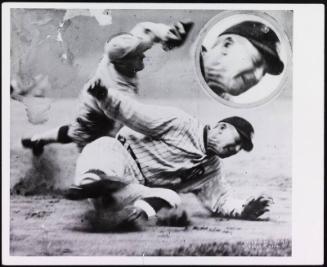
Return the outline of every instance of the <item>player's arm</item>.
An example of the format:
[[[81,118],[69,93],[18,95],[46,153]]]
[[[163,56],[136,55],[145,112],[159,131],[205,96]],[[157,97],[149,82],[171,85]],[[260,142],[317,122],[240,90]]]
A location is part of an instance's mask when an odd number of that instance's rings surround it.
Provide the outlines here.
[[[188,114],[176,108],[145,104],[138,101],[128,96],[121,94],[116,90],[108,89],[102,85],[100,80],[97,80],[91,84],[87,92],[97,99],[97,103],[100,109],[111,119],[119,121],[130,128],[138,132],[149,136],[158,137],[163,135],[170,131],[187,123],[191,118]]]
[[[169,50],[182,45],[185,41],[193,25],[193,22],[184,22],[180,21],[170,25],[168,25],[161,23],[145,22],[139,23],[129,32],[132,34],[142,39],[149,49],[155,43],[161,43],[164,50]]]
[[[215,176],[201,187],[201,189],[196,192],[197,197],[198,197],[205,207],[211,211],[213,215],[225,217],[235,218],[251,220],[256,220],[260,216],[266,212],[269,211],[268,206],[272,203],[272,199],[268,198],[264,196],[260,196],[256,198],[251,198],[247,200],[238,197],[236,192],[232,188],[226,181],[218,169]]]

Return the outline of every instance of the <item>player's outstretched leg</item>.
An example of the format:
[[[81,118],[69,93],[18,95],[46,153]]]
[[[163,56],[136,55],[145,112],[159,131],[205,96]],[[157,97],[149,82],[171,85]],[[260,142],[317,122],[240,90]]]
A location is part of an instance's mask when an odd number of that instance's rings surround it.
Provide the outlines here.
[[[129,184],[121,190],[114,193],[113,196],[117,202],[122,203],[122,205],[131,205],[139,209],[137,211],[143,211],[141,217],[146,220],[150,220],[157,223],[158,225],[173,226],[185,226],[188,224],[188,220],[186,212],[181,208],[181,200],[179,195],[174,191],[169,189],[163,188],[151,188],[140,184],[136,184],[132,183],[134,184]]]
[[[64,193],[65,198],[72,200],[81,200],[91,198],[98,198],[107,196],[116,191],[126,186],[126,183],[122,182],[122,178],[111,176],[107,176],[104,172],[97,170],[96,174],[93,172],[86,173],[85,176],[79,185],[71,185],[69,189]]]
[[[112,230],[116,228],[135,221],[139,219],[144,222],[150,219],[160,220],[160,225],[173,226],[185,226],[187,221],[187,216],[185,212],[177,209],[181,202],[178,194],[170,189],[160,188],[150,188],[138,183],[125,183],[126,179],[124,177],[108,176],[103,172],[99,170],[91,170],[85,174],[78,185],[72,185],[65,194],[65,198],[72,200],[78,200],[89,199],[94,204],[95,210],[91,219],[93,226],[98,229],[107,230]],[[164,212],[157,217],[158,212],[164,209]]]
[[[172,190],[161,188],[151,188],[138,184],[129,184],[105,197],[98,198],[93,200],[96,218],[93,224],[97,229],[101,228],[103,230],[113,230],[121,228],[128,230],[128,227],[139,227],[146,224],[150,220],[153,222],[163,226],[184,226],[188,225],[188,219],[185,211],[179,208],[180,202],[180,198],[178,194]],[[163,209],[164,213],[160,213]],[[157,223],[159,219],[161,223]]]
[[[100,225],[114,226],[127,221],[133,221],[141,217],[146,219],[155,218],[159,210],[164,208],[173,209],[181,204],[180,196],[172,190],[163,188],[154,188],[148,187],[142,184],[142,177],[134,160],[129,153],[120,142],[113,138],[107,137],[102,137],[85,146],[78,158],[76,165],[76,170],[74,184],[68,191],[69,193],[67,198],[77,200],[88,198],[94,205],[95,210],[93,211],[94,217],[103,222]],[[107,225],[104,219],[108,220]]]

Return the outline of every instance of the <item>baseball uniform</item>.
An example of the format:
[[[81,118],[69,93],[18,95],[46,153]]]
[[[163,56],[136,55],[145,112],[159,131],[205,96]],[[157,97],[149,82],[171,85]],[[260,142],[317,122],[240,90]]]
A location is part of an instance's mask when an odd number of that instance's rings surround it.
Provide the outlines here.
[[[88,172],[95,169],[100,170],[109,175],[116,175],[129,184],[137,184],[142,185],[142,189],[135,188],[136,192],[119,195],[121,200],[130,198],[130,194],[141,194],[149,188],[168,188],[181,193],[191,192],[195,193],[206,207],[212,212],[227,216],[233,212],[240,213],[244,202],[236,198],[224,180],[222,173],[222,163],[217,155],[208,155],[206,149],[206,143],[207,126],[188,114],[175,108],[146,105],[138,102],[113,90],[109,89],[108,95],[102,100],[96,101],[107,116],[122,123],[127,126],[122,128],[117,135],[117,141],[109,137],[104,137],[86,146],[77,162],[75,182],[78,185],[83,183],[83,179],[90,179]],[[99,179],[95,173],[92,174],[94,180]]]
[[[94,77],[85,85],[81,94],[81,102],[77,117],[77,119],[69,126],[68,135],[81,149],[88,143],[102,136],[114,136],[122,126],[119,122],[114,121],[105,115],[92,96],[86,92],[92,82],[100,79],[106,88],[113,88],[127,94],[134,95],[138,94],[138,80],[137,76],[131,77],[126,76],[118,72],[114,66],[109,60],[108,56],[104,56],[99,65]],[[138,37],[142,43],[144,49],[149,49],[157,42],[165,41],[168,37],[167,25],[148,22],[137,24],[131,31],[131,35]]]

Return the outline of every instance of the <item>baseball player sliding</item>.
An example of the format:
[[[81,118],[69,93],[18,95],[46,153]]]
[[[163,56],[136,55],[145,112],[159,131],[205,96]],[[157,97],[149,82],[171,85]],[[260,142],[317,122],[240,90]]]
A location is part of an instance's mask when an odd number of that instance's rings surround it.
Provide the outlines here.
[[[167,51],[180,46],[184,43],[193,24],[192,22],[178,22],[173,25],[167,25],[158,23],[146,22],[137,24],[129,33],[120,33],[110,38],[105,44],[103,57],[98,67],[94,76],[84,87],[80,97],[80,107],[76,119],[69,125],[65,125],[21,140],[24,147],[32,149],[34,155],[38,155],[42,154],[44,146],[51,143],[67,143],[74,142],[81,149],[88,143],[102,136],[114,136],[122,126],[118,121],[115,121],[108,117],[97,103],[93,96],[86,91],[95,80],[101,80],[104,86],[131,95],[136,95],[138,91],[138,83],[137,72],[141,71],[144,67],[143,59],[145,58],[144,52],[151,48],[156,43],[160,43],[165,51]]]
[[[75,179],[75,184],[68,190],[67,197],[72,200],[91,199],[97,212],[113,212],[112,217],[119,213],[120,222],[128,220],[134,220],[140,216],[147,218],[155,216],[160,209],[178,207],[181,202],[178,193],[192,192],[197,196],[206,208],[216,215],[246,219],[256,219],[268,210],[271,199],[261,196],[254,198],[247,202],[238,198],[225,181],[222,172],[222,159],[237,154],[240,150],[251,151],[253,147],[252,139],[254,132],[252,125],[245,119],[238,117],[230,117],[221,120],[214,125],[207,125],[179,109],[170,107],[147,105],[139,102],[113,89],[105,87],[98,79],[85,91],[95,99],[97,104],[108,117],[125,125],[118,133],[116,138],[108,137],[102,137],[85,146],[77,161]]]

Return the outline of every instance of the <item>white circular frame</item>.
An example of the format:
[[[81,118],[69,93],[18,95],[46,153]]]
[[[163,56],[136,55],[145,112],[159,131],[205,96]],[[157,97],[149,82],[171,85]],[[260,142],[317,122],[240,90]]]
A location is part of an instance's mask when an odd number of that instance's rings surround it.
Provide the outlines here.
[[[292,53],[291,44],[289,39],[286,33],[281,26],[273,17],[262,11],[223,11],[211,19],[207,23],[201,30],[197,39],[195,43],[196,48],[194,51],[193,57],[195,69],[195,71],[201,86],[208,95],[212,97],[216,100],[223,104],[231,107],[242,108],[250,108],[259,106],[267,103],[276,98],[280,95],[284,88],[287,83],[288,79],[291,77],[290,72],[292,64]],[[264,22],[273,29],[280,41],[281,46],[285,46],[285,52],[286,62],[284,62],[284,69],[281,75],[283,75],[275,89],[269,94],[263,98],[259,100],[246,103],[239,103],[227,100],[221,97],[214,92],[207,84],[202,74],[200,66],[200,55],[203,42],[206,38],[208,33],[221,21],[232,16],[238,16],[241,15],[247,15],[252,16],[251,20],[256,20],[252,18],[257,17],[259,22]]]

